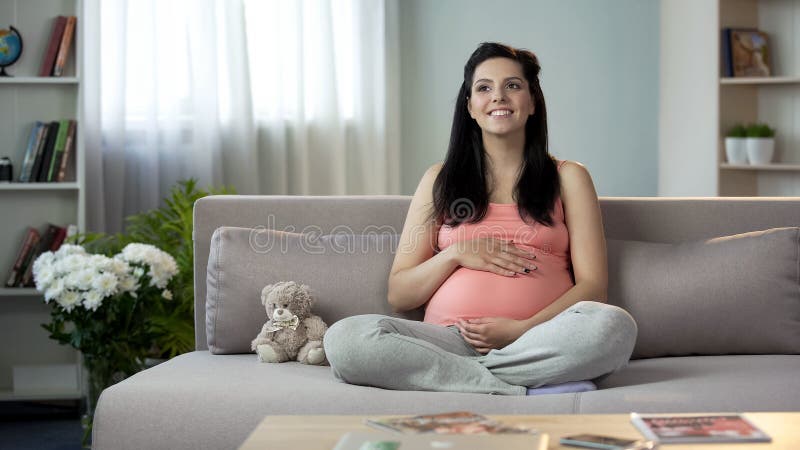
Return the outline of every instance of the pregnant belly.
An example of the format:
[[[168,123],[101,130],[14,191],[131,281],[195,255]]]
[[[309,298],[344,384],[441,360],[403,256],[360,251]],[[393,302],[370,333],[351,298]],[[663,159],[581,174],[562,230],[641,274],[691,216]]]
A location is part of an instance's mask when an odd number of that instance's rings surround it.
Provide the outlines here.
[[[502,317],[520,320],[533,316],[551,303],[574,285],[566,269],[549,268],[541,263],[539,269],[528,274],[519,274],[512,277],[501,276],[490,272],[475,270],[461,267],[454,271],[433,295],[426,308],[425,322],[448,326],[461,319],[469,319],[481,317]]]

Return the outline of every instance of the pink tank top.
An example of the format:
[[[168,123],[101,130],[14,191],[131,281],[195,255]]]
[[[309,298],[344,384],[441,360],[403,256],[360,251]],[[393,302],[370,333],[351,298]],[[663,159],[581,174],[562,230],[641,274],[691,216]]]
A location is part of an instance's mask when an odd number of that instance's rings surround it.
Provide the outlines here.
[[[537,258],[532,262],[539,268],[527,274],[517,274],[511,277],[499,275],[490,272],[459,267],[450,275],[433,295],[426,306],[425,322],[449,326],[461,319],[468,319],[484,317],[502,317],[520,320],[531,317],[553,302],[574,285],[570,272],[569,238],[564,216],[563,204],[559,195],[555,203],[552,228],[536,222],[532,225],[520,219],[516,204],[504,204],[490,203],[484,219],[476,224],[463,224],[453,227],[443,225],[438,232],[438,247],[442,250],[461,241],[482,237],[496,237],[504,239],[513,239],[514,244],[535,254]],[[564,161],[558,163],[559,170]]]

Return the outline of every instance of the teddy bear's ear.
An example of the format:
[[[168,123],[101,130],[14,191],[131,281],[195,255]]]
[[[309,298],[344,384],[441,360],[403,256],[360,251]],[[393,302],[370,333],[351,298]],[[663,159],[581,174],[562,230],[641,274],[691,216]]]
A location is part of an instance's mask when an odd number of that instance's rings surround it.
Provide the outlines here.
[[[261,292],[261,301],[262,305],[266,305],[267,301],[268,294],[275,288],[275,284],[271,284],[264,287]]]

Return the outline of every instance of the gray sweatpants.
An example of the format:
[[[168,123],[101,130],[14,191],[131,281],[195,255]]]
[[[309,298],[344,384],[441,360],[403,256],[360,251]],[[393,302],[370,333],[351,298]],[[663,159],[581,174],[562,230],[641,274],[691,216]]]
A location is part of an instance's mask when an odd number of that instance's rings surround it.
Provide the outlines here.
[[[508,346],[481,355],[465,342],[456,328],[380,315],[361,315],[342,319],[331,326],[324,337],[325,352],[335,377],[347,383],[399,390],[414,390],[526,395],[526,387],[593,379],[616,371],[627,364],[635,343],[637,328],[633,318],[621,308],[597,302],[581,301],[552,319],[529,330]]]

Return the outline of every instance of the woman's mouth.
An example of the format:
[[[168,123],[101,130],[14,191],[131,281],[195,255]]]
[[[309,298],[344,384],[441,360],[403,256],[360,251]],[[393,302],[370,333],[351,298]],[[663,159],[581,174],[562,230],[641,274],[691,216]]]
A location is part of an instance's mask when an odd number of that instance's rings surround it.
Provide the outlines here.
[[[490,112],[489,115],[493,117],[504,117],[509,116],[514,112],[508,109],[498,109]]]

